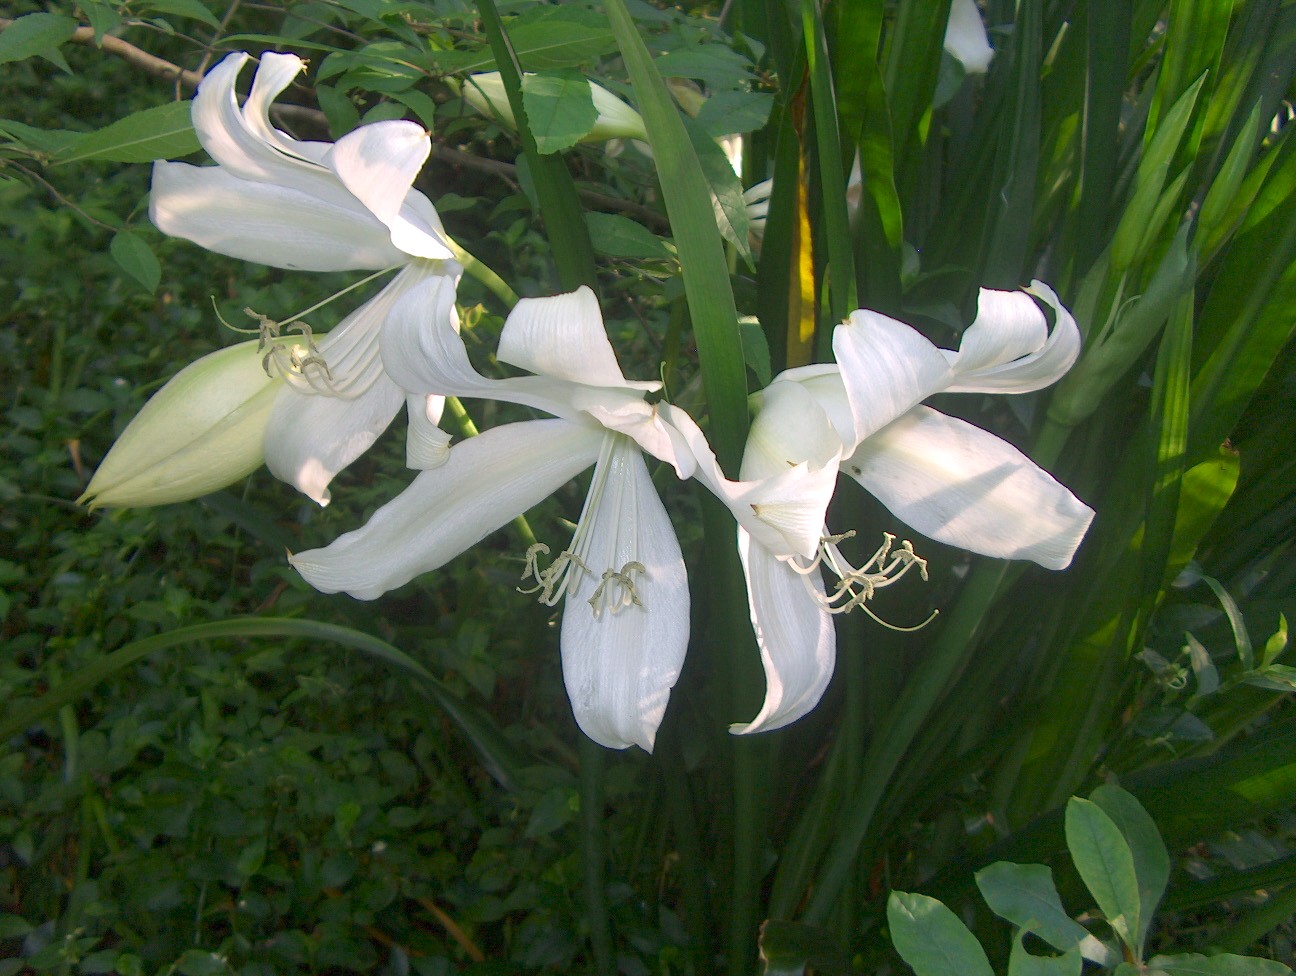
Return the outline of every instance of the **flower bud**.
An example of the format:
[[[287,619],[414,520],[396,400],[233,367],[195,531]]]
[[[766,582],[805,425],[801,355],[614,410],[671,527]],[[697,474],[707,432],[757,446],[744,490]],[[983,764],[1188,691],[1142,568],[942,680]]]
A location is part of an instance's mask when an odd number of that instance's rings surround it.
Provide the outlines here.
[[[79,502],[88,502],[91,507],[144,507],[190,500],[226,486],[247,476],[264,462],[264,432],[276,394],[284,381],[268,374],[264,364],[266,349],[255,340],[228,347],[203,357],[183,369],[151,397],[110,449]]]
[[[592,100],[598,116],[591,130],[581,138],[581,142],[600,142],[618,138],[646,140],[647,136],[641,115],[612,92],[593,82],[589,82]],[[470,75],[462,84],[462,94],[472,107],[484,116],[497,119],[511,128],[516,129],[516,123],[499,71]]]

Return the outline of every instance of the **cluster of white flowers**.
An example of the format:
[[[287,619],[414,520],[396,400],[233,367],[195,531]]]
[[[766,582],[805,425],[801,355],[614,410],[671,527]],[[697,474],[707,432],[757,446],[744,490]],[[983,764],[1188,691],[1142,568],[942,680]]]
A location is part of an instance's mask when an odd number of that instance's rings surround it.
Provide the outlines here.
[[[593,465],[590,487],[573,536],[565,547],[531,546],[521,586],[550,607],[563,599],[562,667],[575,717],[587,736],[610,748],[651,748],[689,644],[689,587],[680,547],[643,455],[668,463],[680,479],[697,478],[732,510],[767,687],[765,706],[736,733],[779,728],[808,713],[823,695],[835,663],[833,613],[866,606],[876,591],[924,564],[910,545],[887,537],[872,559],[858,568],[847,561],[825,521],[839,472],[856,479],[905,523],[932,538],[994,557],[1027,559],[1054,569],[1070,563],[1093,512],[1013,446],[986,432],[921,404],[937,392],[1020,393],[1050,385],[1074,363],[1080,344],[1075,323],[1047,286],[1034,282],[1028,293],[981,290],[978,314],[956,350],[939,349],[911,327],[870,310],[855,311],[833,334],[834,363],[787,370],[751,399],[755,416],[738,481],[725,477],[699,425],[680,407],[646,398],[662,384],[625,379],[591,290],[518,301],[503,328],[494,358],[527,374],[489,379],[473,369],[459,332],[455,301],[461,266],[431,202],[411,187],[429,151],[428,135],[412,122],[365,124],[334,144],[296,141],[270,125],[269,104],[304,67],[290,54],[263,54],[250,95],[240,108],[234,85],[248,56],[235,53],[210,72],[193,102],[194,127],[217,166],[155,163],[151,215],[159,229],[217,252],[281,268],[320,271],[370,269],[396,272],[381,291],[322,338],[303,326],[263,321],[261,339],[215,353],[182,371],[150,401],[108,455],[85,494],[93,505],[149,505],[191,498],[239,479],[261,464],[323,505],[332,477],[372,445],[404,403],[408,409],[407,459],[421,473],[366,523],[325,547],[291,555],[292,564],[315,588],[370,600],[447,562]],[[548,416],[501,425],[455,444],[437,425],[446,396],[503,400]],[[1052,329],[1035,298],[1052,308]]]

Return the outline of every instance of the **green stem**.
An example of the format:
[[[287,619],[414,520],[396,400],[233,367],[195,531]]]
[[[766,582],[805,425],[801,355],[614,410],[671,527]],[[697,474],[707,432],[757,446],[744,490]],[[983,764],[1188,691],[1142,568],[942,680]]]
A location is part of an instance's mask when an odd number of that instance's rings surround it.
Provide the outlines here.
[[[452,396],[446,396],[445,401],[446,408],[455,419],[464,437],[477,437],[480,432],[460,399]],[[513,518],[513,524],[527,547],[534,546],[537,542],[536,537],[524,513]]]
[[[829,918],[854,868],[855,860],[867,836],[883,794],[904,755],[932,711],[971,658],[985,613],[993,600],[1008,568],[1007,562],[984,560],[975,566],[928,657],[919,667],[884,720],[876,728],[876,734],[865,756],[863,776],[853,795],[843,807],[843,819],[804,916],[809,923],[822,924]]]
[[[580,814],[581,828],[581,857],[586,919],[589,925],[596,970],[599,976],[610,976],[614,972],[612,944],[606,903],[604,895],[603,771],[604,757],[601,747],[583,735],[579,739]]]
[[[504,305],[511,309],[518,303],[519,297],[496,272],[457,243],[447,237],[446,240],[457,261],[462,265],[466,273],[477,280],[496,296]]]

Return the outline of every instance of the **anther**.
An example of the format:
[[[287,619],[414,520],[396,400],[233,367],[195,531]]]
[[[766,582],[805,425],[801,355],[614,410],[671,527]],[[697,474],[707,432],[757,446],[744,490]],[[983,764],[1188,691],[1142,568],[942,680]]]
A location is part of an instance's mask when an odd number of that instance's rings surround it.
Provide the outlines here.
[[[596,618],[600,617],[605,601],[613,614],[631,605],[642,607],[634,579],[635,572],[646,575],[646,567],[638,561],[630,561],[623,565],[619,571],[609,569],[604,572],[599,583],[589,601]],[[615,599],[607,600],[609,590],[615,588]]]

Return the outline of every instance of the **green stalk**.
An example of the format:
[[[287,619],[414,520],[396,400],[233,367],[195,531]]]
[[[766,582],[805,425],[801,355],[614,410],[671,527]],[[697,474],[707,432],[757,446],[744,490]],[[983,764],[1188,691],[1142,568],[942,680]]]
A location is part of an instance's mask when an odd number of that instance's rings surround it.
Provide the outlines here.
[[[468,275],[476,279],[497,297],[510,310],[516,305],[519,299],[517,295],[496,272],[457,243],[447,237],[445,239],[456,260],[461,264]]]
[[[604,891],[603,789],[602,774],[604,761],[603,748],[583,735],[579,737],[579,760],[582,875],[585,899],[585,915],[589,925],[596,970],[599,976],[610,976],[614,972],[612,943]]]
[[[501,76],[534,184],[562,290],[571,291],[583,284],[597,290],[594,253],[574,182],[561,157],[555,154],[540,154],[529,126],[522,98],[522,68],[513,49],[493,0],[477,0],[477,4],[496,64]]]
[[[814,925],[827,922],[855,866],[856,858],[868,835],[886,787],[904,755],[944,693],[970,661],[986,614],[1006,573],[1009,564],[996,560],[981,560],[975,566],[928,657],[920,664],[886,718],[881,722],[865,756],[863,775],[853,795],[844,805],[836,839],[828,853],[803,918]]]

